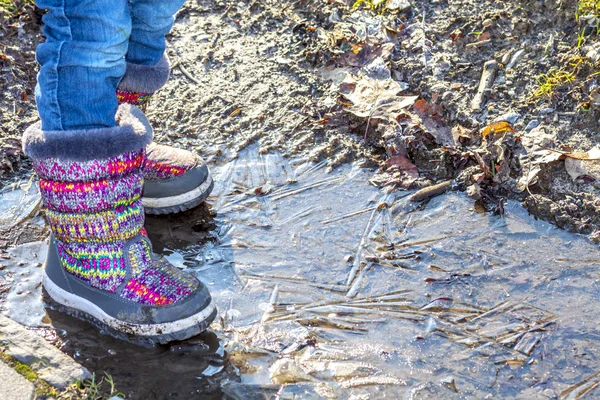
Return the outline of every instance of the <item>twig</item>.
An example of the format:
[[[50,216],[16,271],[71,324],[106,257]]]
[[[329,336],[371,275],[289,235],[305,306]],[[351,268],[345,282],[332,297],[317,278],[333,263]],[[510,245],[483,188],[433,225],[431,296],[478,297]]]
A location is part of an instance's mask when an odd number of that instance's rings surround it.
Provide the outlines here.
[[[200,86],[201,82],[191,75],[191,73],[184,67],[182,63],[179,63],[178,66],[181,72],[189,79],[194,83]]]
[[[180,53],[176,46],[171,43],[167,41],[167,46],[172,48],[177,56],[178,57],[178,61],[176,62],[172,68],[178,67],[183,74],[194,83],[201,86],[201,82],[197,79],[184,67],[183,62],[183,58],[182,58]]]
[[[423,16],[422,20],[421,27],[423,34],[422,48],[423,54],[423,59],[424,67],[426,68],[428,67],[427,56],[427,51],[428,51],[426,43],[427,39],[426,34],[426,26],[425,22],[426,12],[424,7],[423,10]]]
[[[496,76],[499,67],[498,64],[495,60],[490,60],[485,63],[483,69],[481,78],[477,93],[473,99],[471,106],[472,110],[477,112],[481,110],[488,98]]]

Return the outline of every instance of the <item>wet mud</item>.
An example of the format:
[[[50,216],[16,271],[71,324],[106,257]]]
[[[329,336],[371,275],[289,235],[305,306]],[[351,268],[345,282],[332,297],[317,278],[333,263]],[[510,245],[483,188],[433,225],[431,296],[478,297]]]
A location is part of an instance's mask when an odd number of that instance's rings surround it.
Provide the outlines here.
[[[209,286],[221,313],[208,332],[187,342],[147,349],[113,339],[89,325],[41,308],[39,284],[28,286],[27,279],[35,280],[44,243],[14,247],[6,253],[0,275],[6,291],[3,309],[7,314],[26,305],[38,319],[21,320],[93,371],[110,373],[121,391],[133,398],[192,398],[200,393],[207,398],[292,398],[346,398],[355,397],[464,398],[580,398],[578,393],[595,393],[599,372],[597,287],[600,252],[583,237],[567,233],[547,223],[534,220],[519,203],[509,202],[504,218],[479,212],[471,199],[457,192],[447,192],[424,204],[412,202],[407,191],[385,193],[368,182],[371,171],[350,165],[330,170],[325,163],[285,158],[275,151],[262,155],[254,145],[212,168],[218,182],[208,204],[181,215],[147,218],[147,228],[155,248],[177,266],[196,275]]]

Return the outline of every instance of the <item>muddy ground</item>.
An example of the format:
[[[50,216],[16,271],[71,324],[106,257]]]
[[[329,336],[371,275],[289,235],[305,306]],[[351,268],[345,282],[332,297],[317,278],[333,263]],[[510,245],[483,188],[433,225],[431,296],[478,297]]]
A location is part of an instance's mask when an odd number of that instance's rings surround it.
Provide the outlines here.
[[[187,3],[178,15],[178,23],[170,36],[169,54],[174,66],[171,83],[158,94],[148,113],[160,141],[174,143],[203,152],[208,158],[221,156],[207,151],[219,144],[239,150],[256,141],[264,151],[279,149],[287,155],[305,155],[315,160],[326,160],[332,167],[358,159],[374,169],[374,184],[414,188],[449,179],[457,179],[459,189],[467,190],[482,208],[501,213],[506,198],[521,199],[534,215],[571,231],[600,237],[599,194],[597,154],[586,155],[598,142],[597,80],[595,73],[600,54],[593,13],[578,12],[576,2],[549,1],[391,1],[387,8],[368,9],[369,1],[353,9],[346,0],[315,2],[200,1]],[[25,4],[16,15],[4,16],[1,28],[1,127],[0,177],[5,181],[29,167],[19,150],[19,138],[24,128],[36,120],[33,91],[36,71],[34,48],[41,39],[39,23],[42,11]],[[494,60],[493,74],[479,104],[474,105],[485,63]],[[507,121],[509,126],[496,126],[491,135],[483,129],[496,121]],[[188,24],[191,16],[208,16]],[[581,157],[569,158],[571,153],[586,153]]]

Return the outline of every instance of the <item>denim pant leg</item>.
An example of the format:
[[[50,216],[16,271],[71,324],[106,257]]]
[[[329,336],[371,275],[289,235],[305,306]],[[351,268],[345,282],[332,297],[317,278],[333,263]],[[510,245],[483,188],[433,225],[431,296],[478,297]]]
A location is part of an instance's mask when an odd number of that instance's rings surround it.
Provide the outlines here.
[[[131,28],[131,18],[126,0],[35,0],[37,6],[48,11],[43,18],[46,41],[38,46],[36,55],[40,66],[36,91],[36,100],[43,130],[66,130],[111,127],[115,126],[115,115],[118,105],[115,90],[126,69],[125,59]]]
[[[155,65],[160,59],[164,53],[166,46],[165,35],[169,33],[174,23],[174,16],[184,3],[184,0],[129,0],[132,23],[132,31],[129,44],[129,48],[126,57],[127,62],[140,65]]]

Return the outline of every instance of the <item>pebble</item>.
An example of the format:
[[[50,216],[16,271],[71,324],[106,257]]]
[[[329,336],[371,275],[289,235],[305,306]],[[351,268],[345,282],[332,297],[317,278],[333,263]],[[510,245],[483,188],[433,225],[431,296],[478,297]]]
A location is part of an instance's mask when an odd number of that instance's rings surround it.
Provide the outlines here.
[[[403,11],[408,9],[411,7],[411,3],[407,0],[390,0],[387,5],[387,9],[397,11]]]
[[[587,47],[586,50],[586,56],[591,62],[595,63],[599,61],[600,61],[600,44],[596,43],[596,44]]]
[[[74,381],[86,379],[91,377],[90,372],[42,338],[19,324],[3,316],[0,316],[0,333],[6,354],[14,358],[20,362],[28,365],[37,373],[39,377],[53,386],[62,389],[66,388]]]
[[[553,113],[555,110],[554,108],[548,107],[549,108],[544,108],[540,110],[540,114],[544,115]]]
[[[521,49],[516,52],[512,57],[506,67],[507,71],[509,69],[513,69],[523,58],[525,54],[525,50]]]
[[[525,131],[529,132],[530,131],[538,127],[540,123],[539,120],[535,119],[534,119],[530,121],[525,128]]]
[[[495,122],[505,121],[511,123],[509,124],[513,125],[521,118],[521,114],[520,114],[516,112],[510,112],[496,118],[494,121]]]

